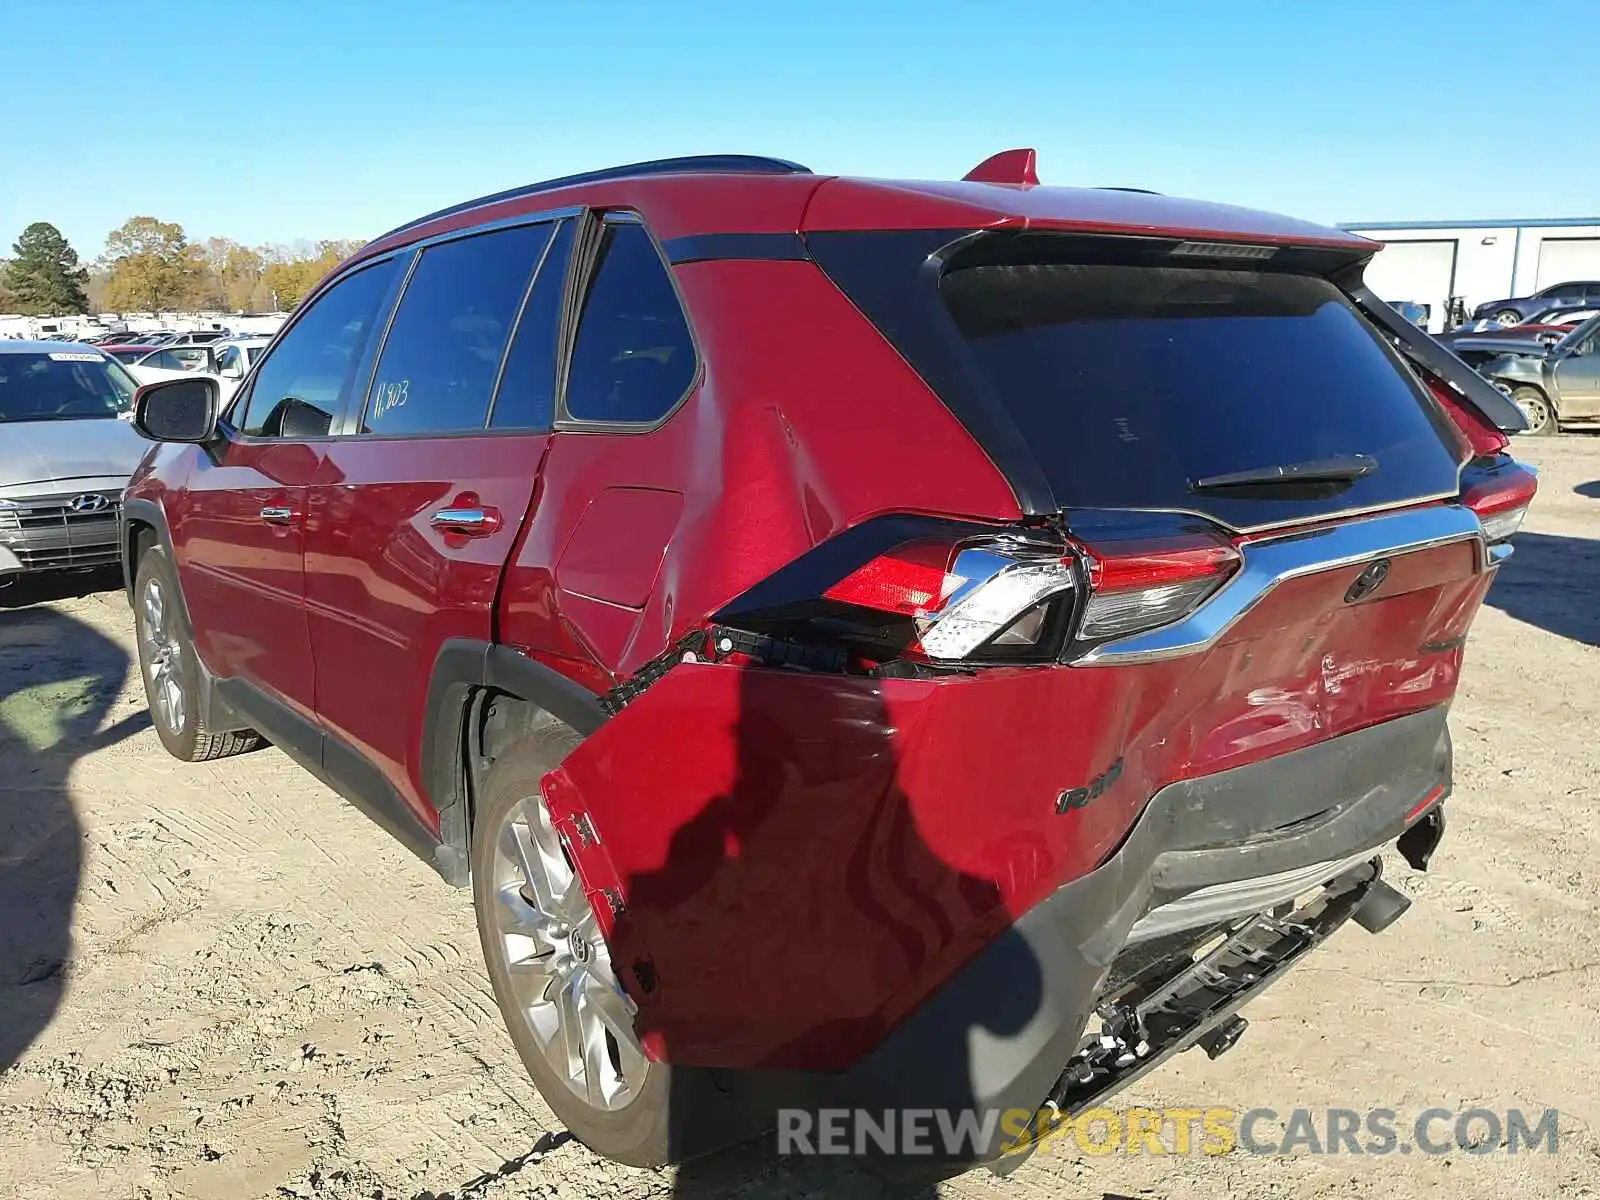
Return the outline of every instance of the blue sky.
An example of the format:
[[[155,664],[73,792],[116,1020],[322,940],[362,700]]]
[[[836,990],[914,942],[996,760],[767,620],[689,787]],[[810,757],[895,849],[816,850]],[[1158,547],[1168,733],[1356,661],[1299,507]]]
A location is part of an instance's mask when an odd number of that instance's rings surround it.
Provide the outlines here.
[[[260,0],[256,3],[0,0],[0,39],[8,48],[0,79],[0,255],[29,220],[52,220],[88,258],[101,250],[106,232],[135,213],[182,223],[194,239],[223,234],[249,243],[373,235],[432,208],[521,182],[631,160],[716,150],[767,153],[800,160],[820,172],[951,178],[1004,147],[1035,145],[1045,183],[1131,185],[1288,212],[1321,221],[1600,215],[1600,32],[1579,8],[1465,0],[990,2],[880,0],[722,3],[558,3],[541,0]]]

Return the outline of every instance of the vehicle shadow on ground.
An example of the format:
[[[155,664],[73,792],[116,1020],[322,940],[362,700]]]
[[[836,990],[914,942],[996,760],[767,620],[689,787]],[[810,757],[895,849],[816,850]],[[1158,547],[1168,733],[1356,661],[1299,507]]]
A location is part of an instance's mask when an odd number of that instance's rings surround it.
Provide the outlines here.
[[[1514,554],[1501,568],[1487,598],[1487,603],[1517,619],[1574,640],[1600,647],[1600,550],[1600,540],[1526,532],[1518,533],[1513,540]]]
[[[921,1157],[869,1164],[850,1155],[780,1154],[778,1109],[818,1110],[859,1104],[876,1118],[893,1105],[948,1111],[952,1118],[979,1108],[970,1051],[975,1039],[997,1045],[1024,1029],[1043,1007],[1043,971],[1027,942],[1009,926],[998,881],[948,864],[922,837],[916,807],[901,785],[896,723],[878,681],[748,669],[740,672],[734,772],[672,835],[663,867],[627,878],[626,905],[614,932],[614,962],[647,967],[637,1026],[642,1038],[655,1038],[668,1061],[703,1061],[728,1046],[752,1048],[785,1066],[866,1061],[872,1075],[844,1090],[832,1070],[775,1070],[754,1076],[675,1070],[668,1099],[668,1120],[675,1157],[746,1138],[737,1148],[690,1159],[677,1170],[674,1196],[696,1200],[737,1192],[741,1197],[827,1195],[934,1197],[936,1181],[964,1170]],[[869,1051],[883,1036],[879,1001],[931,982],[962,960],[975,935],[1003,951],[1004,977],[954,990],[934,1021],[921,1023],[914,1049],[887,1062]],[[717,1093],[736,1089],[735,1103]]]
[[[1573,490],[1577,494],[1587,498],[1600,499],[1600,479],[1577,485]]]
[[[62,999],[70,957],[72,915],[82,872],[82,829],[75,813],[68,784],[69,772],[80,757],[139,732],[150,724],[143,710],[102,729],[130,668],[129,654],[116,643],[72,616],[42,605],[47,602],[120,586],[120,577],[97,574],[16,583],[0,591],[0,1073],[11,1067],[51,1021]]]

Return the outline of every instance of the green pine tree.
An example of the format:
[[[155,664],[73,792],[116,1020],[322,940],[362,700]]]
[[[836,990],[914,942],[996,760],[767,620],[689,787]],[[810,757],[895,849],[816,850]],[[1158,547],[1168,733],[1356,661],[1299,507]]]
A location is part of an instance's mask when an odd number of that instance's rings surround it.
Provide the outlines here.
[[[6,266],[3,281],[17,312],[27,315],[58,315],[87,313],[88,301],[84,289],[88,274],[79,264],[79,257],[62,234],[49,222],[34,222],[25,229],[13,247],[14,256]]]

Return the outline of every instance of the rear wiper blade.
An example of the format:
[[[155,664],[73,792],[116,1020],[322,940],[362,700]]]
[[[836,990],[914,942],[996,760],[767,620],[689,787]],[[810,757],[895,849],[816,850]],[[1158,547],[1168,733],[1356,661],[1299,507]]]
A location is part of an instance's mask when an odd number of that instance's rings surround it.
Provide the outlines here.
[[[1286,487],[1314,484],[1349,483],[1374,473],[1379,465],[1376,459],[1368,455],[1354,454],[1337,456],[1300,463],[1277,465],[1206,477],[1191,483],[1191,490],[1197,491],[1233,488]]]

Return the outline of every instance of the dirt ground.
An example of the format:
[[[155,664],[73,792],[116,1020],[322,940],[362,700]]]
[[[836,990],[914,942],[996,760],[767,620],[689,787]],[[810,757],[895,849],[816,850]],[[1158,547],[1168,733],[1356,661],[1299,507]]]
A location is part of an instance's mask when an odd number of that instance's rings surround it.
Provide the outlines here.
[[[117,590],[36,602],[12,590],[0,610],[0,1063],[21,1056],[0,1079],[0,1197],[425,1198],[886,1195],[877,1180],[837,1160],[776,1162],[760,1149],[724,1155],[684,1177],[613,1167],[566,1136],[518,1064],[487,989],[467,894],[449,889],[424,865],[273,750],[208,765],[181,765],[164,754],[149,724],[132,659],[131,615]],[[1470,642],[1464,686],[1453,716],[1457,777],[1447,839],[1426,877],[1393,860],[1388,875],[1416,900],[1411,913],[1380,937],[1351,928],[1246,1011],[1252,1026],[1236,1050],[1216,1062],[1186,1054],[1125,1095],[1127,1105],[1394,1108],[1404,1121],[1428,1107],[1561,1110],[1559,1154],[1166,1157],[1040,1155],[1006,1181],[979,1170],[940,1186],[949,1197],[1347,1197],[1600,1197],[1600,467],[1600,437],[1518,441],[1544,472],[1540,497]]]

